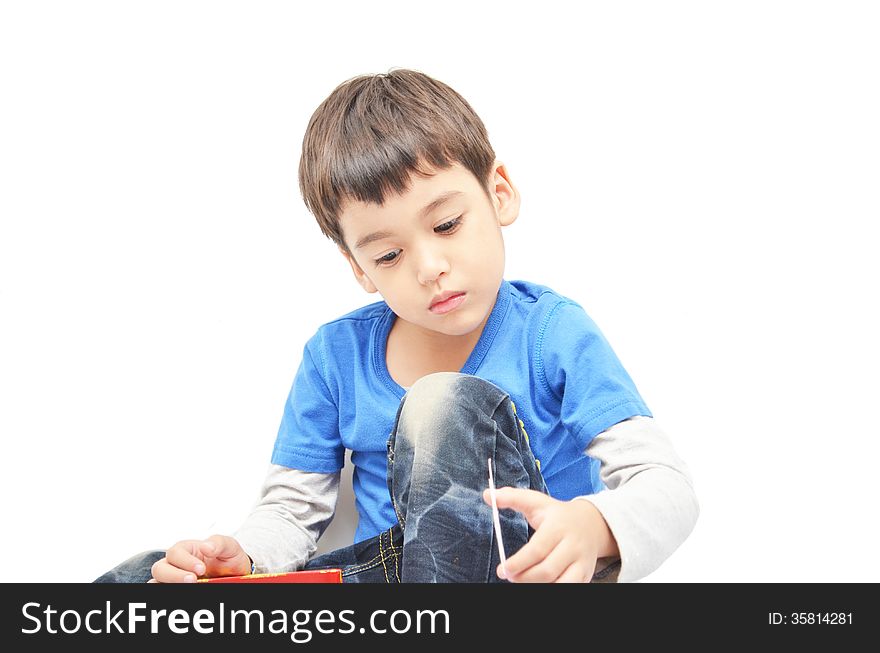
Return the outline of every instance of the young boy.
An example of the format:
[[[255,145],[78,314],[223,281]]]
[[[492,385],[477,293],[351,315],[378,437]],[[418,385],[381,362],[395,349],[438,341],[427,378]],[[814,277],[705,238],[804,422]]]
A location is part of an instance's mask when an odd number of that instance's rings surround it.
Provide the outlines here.
[[[577,303],[533,282],[505,281],[502,229],[518,217],[521,199],[504,165],[496,159],[483,124],[467,102],[450,87],[417,71],[398,69],[385,74],[360,76],[340,84],[313,114],[304,137],[298,180],[304,200],[325,235],[333,240],[366,293],[379,293],[383,299],[321,326],[307,343],[287,401],[260,502],[233,536],[217,535],[134,556],[97,580],[101,582],[192,582],[201,577],[341,566],[344,582],[572,582],[637,580],[657,568],[689,535],[700,512],[689,475],[600,331]],[[310,559],[333,514],[345,451],[350,450],[359,520],[354,545]],[[498,489],[502,546],[509,557],[502,566],[487,486],[490,463]]]

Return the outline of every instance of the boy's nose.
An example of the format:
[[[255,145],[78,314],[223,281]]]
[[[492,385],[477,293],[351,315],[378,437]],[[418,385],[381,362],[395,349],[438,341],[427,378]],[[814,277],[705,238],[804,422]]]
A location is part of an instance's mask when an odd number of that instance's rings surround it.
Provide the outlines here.
[[[417,274],[420,284],[428,284],[434,282],[442,275],[449,272],[449,264],[447,259],[439,252],[423,251],[419,257]]]

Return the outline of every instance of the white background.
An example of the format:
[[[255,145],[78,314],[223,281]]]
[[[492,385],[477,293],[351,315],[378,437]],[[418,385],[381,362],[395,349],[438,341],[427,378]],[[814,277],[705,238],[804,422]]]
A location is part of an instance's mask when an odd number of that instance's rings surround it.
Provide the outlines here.
[[[693,473],[703,512],[689,540],[645,581],[879,581],[877,498],[878,459],[877,226],[880,215],[880,20],[872,2],[481,3],[480,2],[3,2],[0,7],[0,431],[2,437],[0,581],[88,581],[135,552],[235,528],[255,501],[304,342],[321,323],[379,298],[364,294],[300,201],[296,173],[303,131],[315,107],[345,78],[400,67],[416,68],[451,85],[472,103],[523,197],[520,219],[506,231],[507,278],[537,281],[579,301],[598,323]],[[339,520],[322,545],[344,545],[353,528]]]

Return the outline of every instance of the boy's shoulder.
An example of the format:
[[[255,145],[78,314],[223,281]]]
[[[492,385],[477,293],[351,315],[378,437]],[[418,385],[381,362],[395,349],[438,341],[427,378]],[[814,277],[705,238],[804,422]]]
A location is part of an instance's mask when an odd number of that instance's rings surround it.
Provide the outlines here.
[[[369,322],[383,317],[390,309],[385,301],[378,301],[373,303],[357,308],[322,324],[319,329],[331,327],[337,325],[355,322]]]
[[[383,300],[353,310],[338,317],[320,324],[306,341],[304,348],[319,367],[325,377],[335,368],[339,367],[353,369],[364,365],[374,350],[378,334],[383,322],[389,318],[390,308]]]
[[[308,344],[313,346],[321,342],[332,342],[341,338],[345,340],[353,337],[359,340],[367,339],[375,326],[383,319],[387,319],[390,309],[385,301],[378,301],[350,311],[340,316],[320,324],[310,338]]]
[[[523,332],[541,340],[559,338],[562,332],[572,337],[598,333],[598,328],[580,302],[545,285],[523,280],[513,280],[508,282],[511,301],[513,318],[512,323],[520,325]]]
[[[578,302],[568,297],[545,285],[525,280],[512,280],[508,282],[512,298],[520,303],[541,305],[551,308],[561,304],[573,304],[580,307]]]

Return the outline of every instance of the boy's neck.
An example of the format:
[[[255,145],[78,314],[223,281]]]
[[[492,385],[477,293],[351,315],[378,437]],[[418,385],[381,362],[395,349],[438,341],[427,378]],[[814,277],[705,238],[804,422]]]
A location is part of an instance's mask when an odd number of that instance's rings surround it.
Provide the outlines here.
[[[424,329],[396,317],[389,333],[386,349],[386,364],[390,375],[400,386],[407,387],[421,377],[431,373],[447,371],[460,371],[463,367],[480,338],[490,315],[487,315],[478,328],[467,334],[460,336],[452,336]]]
[[[488,314],[479,326],[468,334],[457,336],[450,335],[426,329],[400,319],[399,317],[395,318],[391,331],[408,344],[406,348],[441,356],[445,352],[465,350],[469,353],[477,343],[488,320]]]

